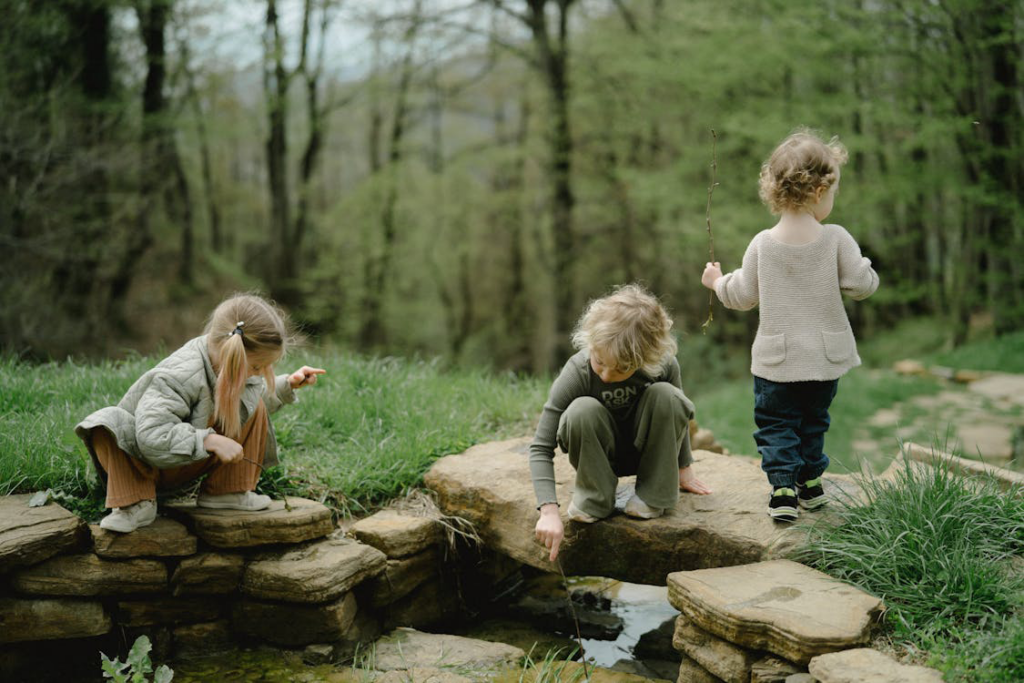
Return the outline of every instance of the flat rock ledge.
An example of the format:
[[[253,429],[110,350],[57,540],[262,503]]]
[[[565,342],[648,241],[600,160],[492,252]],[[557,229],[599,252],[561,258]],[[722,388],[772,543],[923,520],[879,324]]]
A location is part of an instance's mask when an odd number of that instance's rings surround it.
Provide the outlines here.
[[[869,648],[858,648],[816,657],[809,663],[809,672],[819,683],[858,683],[869,680],[873,683],[941,683],[943,677],[939,671],[927,667],[901,664],[885,654]]]
[[[260,557],[249,563],[244,574],[243,591],[252,597],[289,602],[318,603],[336,599],[359,583],[384,571],[387,564],[387,557],[375,548],[344,538],[330,538],[280,553]]]
[[[28,503],[33,494],[16,494],[0,497],[0,575],[16,567],[35,564],[60,553],[75,549],[86,539],[86,525],[80,518],[53,502],[39,507],[29,507]]]
[[[686,618],[704,630],[730,643],[755,650],[765,650],[796,663],[806,665],[814,656],[866,645],[884,607],[881,600],[808,567],[788,560],[774,560],[742,566],[675,572],[668,577],[669,600]]]
[[[637,583],[665,585],[667,575],[673,571],[746,564],[782,556],[805,539],[801,529],[775,524],[766,513],[769,488],[755,459],[697,450],[694,454],[697,472],[715,493],[705,496],[683,493],[674,509],[658,520],[635,520],[618,513],[592,525],[567,522],[566,512],[576,474],[562,453],[555,456],[555,472],[557,491],[567,532],[559,559],[566,574],[604,576]],[[559,569],[547,560],[547,551],[534,538],[533,529],[538,516],[527,460],[529,437],[477,445],[464,453],[440,458],[425,476],[425,485],[437,494],[438,505],[445,514],[463,517],[473,523],[485,546],[525,564],[554,573]],[[852,480],[826,477],[826,492],[830,495],[858,490]],[[627,487],[633,478],[622,479]]]
[[[101,557],[111,559],[146,557],[173,557],[194,555],[197,550],[197,538],[188,532],[185,526],[165,517],[158,517],[153,523],[127,534],[110,531],[101,528],[98,524],[90,525],[89,529],[92,536],[94,552]]]
[[[294,544],[328,535],[334,530],[330,510],[322,504],[304,498],[288,497],[288,510],[283,500],[272,501],[271,506],[264,510],[252,512],[198,508],[194,502],[168,504],[164,509],[182,521],[202,540],[212,546],[222,548],[241,548],[273,544]]]
[[[412,555],[440,543],[442,539],[441,526],[436,520],[424,517],[418,517],[387,509],[378,512],[353,524],[349,532],[358,540],[383,552],[390,558],[398,558]]]

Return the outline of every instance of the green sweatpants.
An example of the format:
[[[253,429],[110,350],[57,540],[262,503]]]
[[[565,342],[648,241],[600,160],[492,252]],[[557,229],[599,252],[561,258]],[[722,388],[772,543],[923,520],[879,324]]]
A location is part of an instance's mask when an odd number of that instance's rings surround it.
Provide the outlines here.
[[[599,519],[610,515],[614,509],[616,486],[620,475],[636,473],[636,493],[649,507],[674,508],[678,498],[678,470],[691,462],[681,462],[682,452],[689,458],[689,449],[682,449],[684,440],[688,440],[689,415],[683,392],[668,382],[656,382],[646,389],[640,399],[631,425],[618,425],[610,412],[595,398],[587,396],[574,399],[560,417],[557,435],[558,442],[577,472],[573,497],[574,507]],[[631,426],[631,434],[624,433]]]

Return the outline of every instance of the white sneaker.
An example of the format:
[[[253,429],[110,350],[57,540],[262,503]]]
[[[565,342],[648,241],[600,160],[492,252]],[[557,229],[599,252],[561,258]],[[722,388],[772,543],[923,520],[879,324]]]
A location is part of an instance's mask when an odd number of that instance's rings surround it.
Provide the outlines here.
[[[147,526],[155,520],[157,512],[156,500],[144,500],[123,508],[116,508],[107,516],[101,520],[100,527],[107,530],[123,533],[129,533],[140,527]]]
[[[262,510],[270,506],[272,500],[269,496],[258,494],[252,491],[214,495],[200,493],[197,499],[197,507],[216,509],[226,509],[248,511],[257,511]]]
[[[639,496],[634,493],[624,507],[623,512],[628,516],[641,519],[651,519],[659,517],[664,514],[664,509],[651,507],[646,504]]]
[[[567,513],[569,520],[582,523],[593,523],[599,521],[599,518],[590,515],[578,509],[573,502],[570,502],[567,511]]]

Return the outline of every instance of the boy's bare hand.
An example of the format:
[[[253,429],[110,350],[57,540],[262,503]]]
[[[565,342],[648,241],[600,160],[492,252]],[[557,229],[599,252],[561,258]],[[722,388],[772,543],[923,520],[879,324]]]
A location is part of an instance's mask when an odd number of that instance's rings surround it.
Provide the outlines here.
[[[712,492],[709,486],[697,478],[691,466],[679,469],[679,489],[700,495],[706,495]]]
[[[243,454],[243,448],[241,444],[234,440],[222,435],[211,433],[204,438],[203,447],[209,452],[219,459],[222,463],[230,463],[235,462],[242,458]]]
[[[564,528],[557,504],[549,503],[542,506],[540,510],[540,517],[535,528],[536,539],[543,543],[546,548],[550,549],[549,561],[554,562],[557,557],[564,534]]]
[[[722,277],[721,266],[719,262],[708,262],[702,275],[701,280],[702,285],[710,289],[714,289],[715,284],[718,279]]]
[[[304,386],[309,386],[315,384],[317,380],[317,375],[325,374],[327,370],[306,366],[303,367],[289,375],[288,380],[292,389],[297,389]]]

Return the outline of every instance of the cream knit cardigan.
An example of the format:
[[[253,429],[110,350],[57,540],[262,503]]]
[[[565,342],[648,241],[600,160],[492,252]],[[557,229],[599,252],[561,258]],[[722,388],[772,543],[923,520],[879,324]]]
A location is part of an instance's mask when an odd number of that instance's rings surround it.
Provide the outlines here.
[[[774,382],[819,381],[836,379],[861,363],[857,352],[855,339],[842,303],[842,293],[856,300],[867,298],[878,288],[879,280],[869,259],[863,256],[854,238],[841,226],[827,223],[816,240],[800,246],[777,242],[766,229],[754,237],[744,255],[741,268],[722,276],[715,284],[715,292],[725,307],[745,311],[759,305],[759,327],[752,349],[751,373]]]

